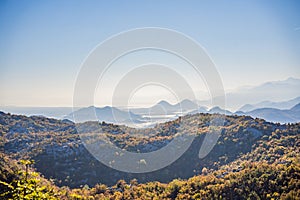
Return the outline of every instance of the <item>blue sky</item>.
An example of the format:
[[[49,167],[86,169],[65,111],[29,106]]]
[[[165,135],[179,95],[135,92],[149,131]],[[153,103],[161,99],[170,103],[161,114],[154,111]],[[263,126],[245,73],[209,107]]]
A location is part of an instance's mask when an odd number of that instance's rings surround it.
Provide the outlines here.
[[[244,85],[253,85],[272,80],[281,80],[290,77],[300,77],[300,2],[296,0],[282,0],[214,1],[173,1],[169,0],[163,1],[26,1],[0,1],[0,105],[39,106],[68,106],[72,105],[73,88],[80,65],[92,49],[101,42],[110,36],[129,29],[144,27],[159,27],[177,30],[191,37],[203,46],[214,61],[222,78],[225,89],[230,89]]]

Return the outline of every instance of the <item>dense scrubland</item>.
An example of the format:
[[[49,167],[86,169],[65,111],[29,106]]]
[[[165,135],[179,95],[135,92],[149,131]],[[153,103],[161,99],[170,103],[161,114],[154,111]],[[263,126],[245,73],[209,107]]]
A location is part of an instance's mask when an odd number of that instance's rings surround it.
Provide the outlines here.
[[[299,160],[300,132],[300,123],[290,124],[269,123],[264,120],[245,116],[228,116],[216,114],[200,114],[188,115],[169,122],[159,124],[153,128],[137,129],[112,124],[93,122],[87,122],[76,125],[72,122],[67,120],[58,120],[35,116],[31,117],[7,114],[0,112],[1,152],[1,179],[0,193],[4,199],[144,199],[300,199],[300,164]],[[115,144],[121,148],[135,152],[144,152],[155,151],[172,141],[179,129],[184,129],[186,134],[194,134],[195,138],[192,144],[182,157],[169,166],[157,171],[144,174],[137,174],[123,173],[112,169],[99,162],[85,149],[79,134],[92,133],[96,134],[100,130]],[[211,129],[220,131],[221,136],[211,152],[203,160],[197,156],[205,135],[210,133]],[[212,127],[210,121],[220,118],[224,119],[224,124]],[[84,132],[77,132],[78,127]]]

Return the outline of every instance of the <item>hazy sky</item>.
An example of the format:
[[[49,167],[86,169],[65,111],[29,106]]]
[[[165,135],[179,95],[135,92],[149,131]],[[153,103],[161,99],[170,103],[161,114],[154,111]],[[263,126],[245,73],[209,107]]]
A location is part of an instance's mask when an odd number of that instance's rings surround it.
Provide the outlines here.
[[[244,85],[255,85],[272,80],[281,80],[290,77],[300,77],[300,1],[283,0],[215,1],[170,1],[37,1],[2,1],[0,3],[0,105],[39,106],[71,106],[74,84],[81,64],[93,48],[107,38],[122,31],[143,27],[159,27],[177,30],[193,38],[204,47],[215,63],[222,78],[225,89],[231,89]]]

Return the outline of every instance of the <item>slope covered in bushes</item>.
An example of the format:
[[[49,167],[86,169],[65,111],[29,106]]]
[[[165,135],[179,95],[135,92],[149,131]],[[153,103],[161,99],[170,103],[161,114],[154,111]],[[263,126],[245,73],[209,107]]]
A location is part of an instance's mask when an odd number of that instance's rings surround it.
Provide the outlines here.
[[[182,157],[169,166],[154,172],[143,174],[131,174],[119,172],[104,165],[95,159],[84,147],[74,123],[66,120],[61,121],[42,117],[29,117],[0,113],[1,149],[1,181],[11,183],[23,177],[18,176],[19,164],[14,160],[27,159],[35,159],[35,164],[31,166],[41,174],[34,178],[46,180],[42,177],[55,181],[38,181],[42,188],[45,183],[48,189],[43,191],[56,198],[77,199],[75,198],[147,199],[246,199],[250,197],[254,199],[288,198],[297,199],[299,195],[299,170],[300,124],[276,124],[245,116],[231,116],[203,114],[188,115],[173,121],[160,124],[153,128],[139,130],[127,127],[104,123],[92,122],[87,122],[77,125],[86,132],[79,134],[96,133],[101,129],[102,134],[106,134],[111,141],[121,148],[135,152],[148,152],[161,148],[173,139],[180,128],[184,128],[187,134],[195,134],[195,139],[189,149],[184,153]],[[199,159],[198,153],[205,135],[209,134],[211,127],[209,122],[220,117],[224,118],[224,125],[212,127],[221,131],[221,136],[211,152],[204,159]],[[2,192],[10,189],[2,185]],[[76,188],[80,187],[80,189],[70,189],[67,187]]]

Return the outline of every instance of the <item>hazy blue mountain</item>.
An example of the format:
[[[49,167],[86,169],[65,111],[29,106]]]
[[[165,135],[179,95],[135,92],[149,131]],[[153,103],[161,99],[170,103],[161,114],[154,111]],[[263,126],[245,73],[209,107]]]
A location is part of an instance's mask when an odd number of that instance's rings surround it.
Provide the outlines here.
[[[99,108],[92,106],[86,108],[82,108],[74,112],[73,112],[63,118],[78,122],[95,121],[96,118],[99,121],[104,121],[110,123],[127,123],[132,121],[135,123],[139,123],[142,118],[142,117],[138,115],[131,112],[124,111],[117,108],[107,106],[105,107]]]
[[[300,103],[298,103],[298,104],[291,108],[290,110],[295,112],[299,112],[300,110]]]
[[[268,101],[263,101],[259,103],[255,104],[247,104],[243,106],[239,109],[239,111],[246,112],[252,111],[252,110],[260,108],[268,108],[285,109],[289,109],[296,105],[296,104],[300,103],[300,95],[299,97],[291,99],[292,100],[276,102]]]
[[[161,101],[155,105],[151,107],[150,106],[149,112],[151,115],[156,114],[169,114],[175,110],[173,106],[173,105],[166,101]]]
[[[181,112],[186,113],[190,111],[195,110],[198,108],[198,105],[194,102],[190,100],[186,99],[176,104],[170,104],[169,102],[165,101],[164,100],[159,102],[155,105],[151,107],[147,108],[142,108],[132,109],[132,113],[133,112],[137,114],[141,114],[160,115],[169,115],[179,113]]]
[[[200,106],[197,110],[192,110],[194,111],[189,112],[189,114],[204,113],[208,113],[208,108],[204,106]]]
[[[208,113],[213,114],[223,114],[230,115],[233,113],[227,110],[225,110],[217,106],[212,108],[208,111]]]
[[[246,104],[244,105],[240,108],[239,108],[237,112],[248,112],[253,110],[257,108],[256,106],[250,104]]]
[[[252,111],[248,112],[244,112],[240,111],[235,113],[235,114],[240,115],[249,115],[252,117],[262,118],[266,120],[267,121],[274,122],[287,123],[291,123],[300,122],[300,104],[295,105],[295,106],[288,110],[287,109],[283,110],[278,109],[274,108],[262,108],[256,109]]]
[[[192,110],[198,107],[198,105],[194,102],[188,99],[186,99],[176,104],[175,105],[176,108],[180,109],[180,108],[184,111]]]
[[[292,78],[285,79],[287,80],[267,82],[263,84],[257,86],[245,87],[241,87],[234,91],[226,93],[226,103],[227,107],[231,110],[237,110],[246,104],[257,104],[260,102],[266,101],[277,102],[286,101],[286,99],[292,99],[300,96],[300,79]],[[199,105],[204,105],[208,106],[210,101],[201,101]],[[215,102],[219,102],[221,98],[217,96],[214,100]],[[274,105],[279,106],[278,108],[283,109],[288,109],[288,107],[280,107],[281,105]],[[263,104],[262,107],[266,107]],[[266,102],[264,103],[271,104]]]

